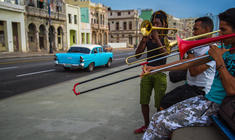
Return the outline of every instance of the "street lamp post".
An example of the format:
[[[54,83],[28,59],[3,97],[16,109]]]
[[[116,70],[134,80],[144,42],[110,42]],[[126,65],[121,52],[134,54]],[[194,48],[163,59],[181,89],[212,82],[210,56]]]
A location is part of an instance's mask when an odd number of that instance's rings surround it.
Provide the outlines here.
[[[138,13],[137,13],[137,16],[136,16],[136,44],[135,44],[135,48],[137,48],[137,46],[138,44],[137,44],[138,43],[137,36],[138,36],[138,20],[137,21]],[[137,11],[138,12],[138,11]]]
[[[139,16],[139,12],[140,8],[137,8],[136,19],[136,40],[135,49],[138,45],[138,24]]]
[[[53,53],[52,42],[52,34],[51,21],[51,13],[50,4],[50,0],[48,0],[48,7],[49,21],[49,53]]]

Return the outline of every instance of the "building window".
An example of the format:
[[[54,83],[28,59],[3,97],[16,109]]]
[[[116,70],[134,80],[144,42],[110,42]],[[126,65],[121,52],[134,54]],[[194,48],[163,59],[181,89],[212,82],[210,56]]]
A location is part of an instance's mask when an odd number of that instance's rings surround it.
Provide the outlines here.
[[[100,17],[100,24],[102,24],[103,18],[101,14]]]
[[[132,30],[132,22],[130,20],[129,25],[129,30]]]
[[[39,8],[43,9],[44,7],[44,0],[38,0],[38,8]]]
[[[74,15],[74,24],[77,24],[77,15]]]
[[[56,8],[56,12],[62,12],[62,7],[57,5]]]
[[[119,30],[119,22],[116,22],[116,30]]]
[[[85,44],[85,33],[83,33],[81,34],[82,40],[82,44]]]
[[[34,7],[35,6],[33,0],[29,0],[28,6],[33,6]]]
[[[0,50],[4,49],[2,48],[6,49],[5,42],[5,35],[6,33],[4,31],[4,22],[2,21],[0,21]]]
[[[133,42],[132,36],[129,36],[129,44],[131,44],[132,46]]]
[[[119,34],[117,34],[117,43],[119,43]]]
[[[62,12],[62,4],[63,6],[62,2],[57,0],[56,3],[56,12]],[[51,0],[51,1],[52,1],[53,0]]]
[[[33,36],[30,36],[29,38],[30,42],[34,42],[34,40]]]
[[[73,43],[76,43],[75,35],[73,35]]]
[[[126,30],[127,28],[127,23],[125,21],[123,24],[123,29]]]
[[[68,14],[68,19],[69,17],[68,21],[69,19],[69,23],[73,23],[72,22],[71,14]]]
[[[121,16],[121,12],[118,12],[117,15],[120,16]]]
[[[86,33],[86,43],[89,44],[90,42],[90,34],[88,33]]]
[[[128,11],[128,15],[130,15],[130,11]]]
[[[112,16],[112,12],[110,12],[110,16]]]
[[[58,44],[61,44],[61,39],[62,38],[58,37]]]

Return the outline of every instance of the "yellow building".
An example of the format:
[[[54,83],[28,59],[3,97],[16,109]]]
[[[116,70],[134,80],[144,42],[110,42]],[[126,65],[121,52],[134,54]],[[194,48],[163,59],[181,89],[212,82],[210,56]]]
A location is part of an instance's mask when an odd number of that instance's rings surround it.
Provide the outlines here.
[[[80,10],[79,6],[77,6],[66,4],[66,9],[67,25],[66,23],[67,27],[67,38],[68,42],[67,40],[68,47],[72,46],[74,44],[81,44],[80,25],[81,21],[80,14]]]
[[[7,0],[9,1],[4,0],[0,0],[0,46],[0,52],[25,52],[27,51],[26,47],[25,32],[25,25],[24,16],[25,10],[23,4],[24,6],[24,1],[22,0]]]
[[[98,44],[103,45],[108,43],[108,32],[109,34],[108,25],[108,8],[105,6],[101,4],[97,4],[93,3],[89,0],[66,0],[66,3],[73,5],[79,6],[80,7],[81,19],[80,31],[81,33],[81,43],[84,44],[88,44],[92,43],[93,44]]]

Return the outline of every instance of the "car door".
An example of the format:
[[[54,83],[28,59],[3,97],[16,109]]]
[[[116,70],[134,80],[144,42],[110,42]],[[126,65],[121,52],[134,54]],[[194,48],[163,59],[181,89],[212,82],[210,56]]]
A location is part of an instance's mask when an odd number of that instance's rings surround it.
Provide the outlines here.
[[[100,47],[98,48],[99,52],[99,56],[100,62],[101,65],[105,65],[107,62],[108,61],[106,57],[105,52],[104,52],[102,47]]]
[[[95,62],[95,66],[99,66],[100,65],[99,54],[98,48],[97,47],[92,50],[93,55],[93,59],[92,57],[94,64]]]

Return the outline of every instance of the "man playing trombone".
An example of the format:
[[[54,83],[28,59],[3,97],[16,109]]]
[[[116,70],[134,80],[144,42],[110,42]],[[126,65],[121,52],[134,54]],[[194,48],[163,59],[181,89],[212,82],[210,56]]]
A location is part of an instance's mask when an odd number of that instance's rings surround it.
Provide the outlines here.
[[[168,93],[163,97],[161,101],[160,106],[161,109],[165,109],[176,103],[195,96],[199,95],[203,95],[209,92],[212,83],[214,78],[215,72],[215,61],[211,61],[209,62],[201,65],[188,68],[187,75],[187,83],[174,89]],[[209,17],[203,17],[196,19],[193,28],[193,35],[196,36],[210,32],[212,32],[214,27],[213,22]],[[204,55],[209,50],[209,46],[203,46],[205,47],[194,48],[188,51],[188,58],[192,58],[198,56]],[[203,37],[199,39],[203,39],[211,37],[211,35],[210,35]],[[174,68],[177,69],[177,67]]]
[[[165,95],[165,93],[167,85],[166,74],[164,73],[158,72],[160,73],[154,73],[156,74],[146,76],[141,79],[140,88],[140,101],[142,112],[142,114],[144,118],[145,125],[135,130],[134,133],[142,133],[145,131],[149,124],[149,103],[153,88],[154,88],[155,93],[154,97],[155,101],[155,106],[158,110],[159,108],[161,98]],[[164,38],[163,36],[159,37],[158,32],[161,32],[167,34],[167,30],[162,30],[160,31],[154,30],[147,36],[143,36],[142,40],[141,41],[136,50],[136,54],[139,54],[143,52],[147,47],[147,51],[160,47],[164,45]],[[160,10],[153,13],[151,19],[152,26],[168,28],[167,14],[163,11]],[[146,57],[150,57],[161,53],[167,52],[166,51],[165,47],[156,51],[148,52]],[[161,59],[163,60],[153,62],[147,65],[152,66],[157,66],[161,65],[166,64],[166,59]],[[142,55],[139,55],[135,57],[138,58]]]
[[[162,139],[168,139],[173,131],[179,128],[190,126],[206,126],[211,123],[210,116],[217,113],[220,105],[225,96],[230,96],[235,95],[235,37],[231,37],[223,40],[223,48],[219,48],[211,44],[209,52],[210,57],[205,57],[199,60],[193,61],[188,63],[182,64],[182,69],[201,64],[211,61],[211,59],[215,60],[216,64],[216,72],[211,89],[205,96],[201,95],[190,98],[176,104],[166,109],[161,111],[154,114],[148,128],[145,133],[143,137],[144,140],[151,140],[155,138]],[[235,33],[235,8],[231,8],[220,14],[219,13],[220,25],[220,35],[226,35]],[[163,66],[158,66],[154,67],[147,67],[144,71],[146,74],[152,70],[161,68]],[[187,61],[187,59],[164,65],[171,65],[180,62]],[[171,69],[165,69],[170,71]]]

